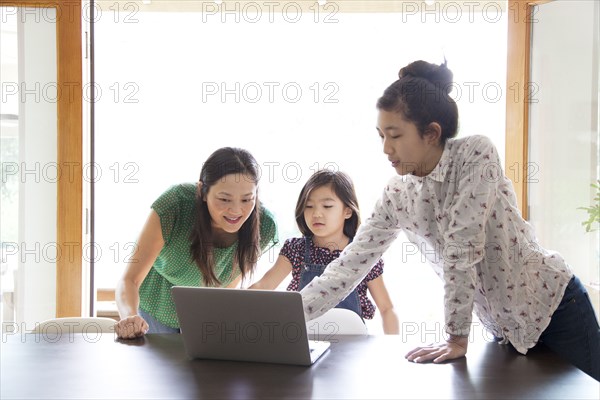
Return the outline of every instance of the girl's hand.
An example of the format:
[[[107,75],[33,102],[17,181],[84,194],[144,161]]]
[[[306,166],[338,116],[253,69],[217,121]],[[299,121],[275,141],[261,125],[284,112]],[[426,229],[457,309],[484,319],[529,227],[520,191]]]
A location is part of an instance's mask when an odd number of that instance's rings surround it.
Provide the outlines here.
[[[383,280],[383,275],[380,275],[376,278],[367,282],[367,286],[369,293],[373,299],[382,317],[383,328],[384,334],[399,334],[400,332],[398,316],[396,314],[390,297]]]
[[[148,324],[140,315],[134,315],[120,320],[115,326],[115,332],[118,338],[127,339],[134,339],[145,335],[149,328]]]
[[[411,361],[419,363],[433,360],[434,363],[440,363],[445,361],[459,358],[465,356],[467,352],[468,341],[468,337],[462,337],[452,336],[444,343],[415,348],[405,355],[405,358]]]

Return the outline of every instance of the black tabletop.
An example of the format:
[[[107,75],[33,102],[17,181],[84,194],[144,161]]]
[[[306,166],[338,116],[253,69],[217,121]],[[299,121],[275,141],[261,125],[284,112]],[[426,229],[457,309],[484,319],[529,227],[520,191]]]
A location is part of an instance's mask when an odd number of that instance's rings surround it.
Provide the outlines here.
[[[470,343],[467,357],[442,364],[417,364],[406,361],[403,356],[409,347],[399,336],[333,337],[330,350],[311,367],[306,367],[259,363],[187,359],[180,335],[150,335],[134,341],[118,341],[112,335],[92,336],[77,334],[48,338],[34,334],[5,336],[1,348],[1,399],[23,398],[82,399],[250,398],[255,399],[278,398],[359,399],[388,398],[422,398],[493,399],[508,398],[531,399],[599,399],[600,384],[543,347],[534,349],[526,356],[519,355],[511,346],[492,342]]]

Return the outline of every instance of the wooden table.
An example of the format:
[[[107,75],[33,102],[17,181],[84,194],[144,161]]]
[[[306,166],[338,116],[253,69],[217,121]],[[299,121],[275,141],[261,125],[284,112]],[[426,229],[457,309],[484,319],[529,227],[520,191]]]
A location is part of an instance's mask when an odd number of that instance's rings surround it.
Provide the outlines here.
[[[397,336],[337,337],[329,350],[313,367],[303,367],[258,363],[200,360],[190,360],[186,357],[180,335],[150,335],[135,341],[117,341],[109,333],[101,336],[77,334],[48,337],[32,334],[3,336],[1,347],[1,398],[100,399],[233,398],[250,398],[254,399],[285,398],[351,399],[398,398],[422,399],[444,398],[469,399],[532,398],[599,399],[600,383],[563,361],[545,348],[533,349],[527,357],[520,355],[509,346],[486,342],[470,344],[468,357],[439,365],[410,363],[402,357],[409,347]]]

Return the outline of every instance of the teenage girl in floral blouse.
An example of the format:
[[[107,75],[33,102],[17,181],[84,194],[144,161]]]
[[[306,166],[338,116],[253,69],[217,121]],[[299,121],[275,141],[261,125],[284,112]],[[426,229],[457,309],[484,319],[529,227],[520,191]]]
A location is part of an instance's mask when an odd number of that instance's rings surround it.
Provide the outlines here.
[[[263,278],[250,287],[254,289],[275,289],[292,271],[292,279],[287,290],[294,291],[302,289],[315,277],[320,275],[328,264],[339,256],[342,250],[353,238],[360,223],[358,203],[352,181],[345,173],[322,170],[312,175],[304,186],[298,198],[295,213],[296,221],[303,237],[289,239],[285,241],[275,265],[267,272]],[[399,324],[390,298],[383,281],[383,261],[377,258],[374,262],[374,267],[358,282],[358,286],[336,302],[338,308],[345,308],[355,312],[365,319],[372,319],[376,309],[367,295],[367,290],[374,300],[381,314],[384,334],[399,334]]]
[[[334,305],[361,280],[402,231],[423,251],[444,283],[445,329],[448,336],[445,342],[411,350],[405,358],[415,362],[441,362],[466,355],[472,314],[473,310],[488,329],[504,343],[509,342],[523,355],[540,341],[596,379],[600,381],[600,329],[586,290],[560,254],[543,248],[538,243],[531,226],[520,214],[511,182],[505,176],[495,147],[486,136],[471,136],[455,139],[458,123],[457,105],[449,95],[452,84],[452,73],[446,66],[417,61],[400,70],[399,79],[387,88],[377,104],[378,114],[377,131],[382,141],[384,152],[397,174],[387,185],[371,216],[360,228],[355,238],[337,259],[330,263],[320,278],[315,279],[302,292],[307,319],[316,318]]]

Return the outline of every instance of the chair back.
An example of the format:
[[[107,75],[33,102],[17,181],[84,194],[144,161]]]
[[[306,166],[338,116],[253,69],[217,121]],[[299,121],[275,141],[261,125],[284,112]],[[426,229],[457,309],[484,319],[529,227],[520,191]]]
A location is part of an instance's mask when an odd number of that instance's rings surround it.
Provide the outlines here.
[[[95,334],[106,333],[114,333],[114,326],[116,322],[114,319],[102,317],[64,317],[62,318],[55,318],[44,321],[36,325],[34,329],[29,333],[39,333],[47,335],[53,335],[77,333]]]
[[[307,331],[309,335],[318,340],[327,340],[327,338],[339,335],[359,335],[364,336],[368,335],[368,329],[360,316],[351,310],[340,308],[333,308],[321,316],[307,322]]]

